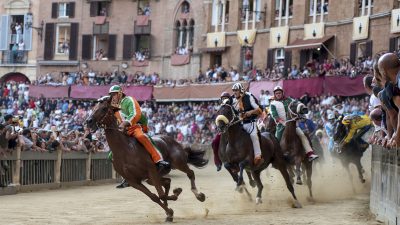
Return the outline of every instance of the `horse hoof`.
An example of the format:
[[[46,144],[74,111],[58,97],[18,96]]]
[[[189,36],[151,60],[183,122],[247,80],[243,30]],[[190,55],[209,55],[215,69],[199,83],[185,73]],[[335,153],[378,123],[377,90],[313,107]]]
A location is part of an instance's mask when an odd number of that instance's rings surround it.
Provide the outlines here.
[[[181,193],[182,192],[182,188],[175,188],[173,191],[174,195],[178,197]]]
[[[171,222],[172,224],[173,220],[173,217],[167,217],[165,221],[166,222]]]
[[[241,186],[237,186],[235,190],[240,193],[243,193],[243,186],[239,185]]]
[[[205,200],[205,195],[203,193],[199,193],[196,197],[200,202],[204,202]]]
[[[257,204],[262,204],[263,203],[261,198],[260,197],[256,197],[256,204],[259,205]]]
[[[301,180],[297,180],[296,183],[296,184],[301,185],[303,184]]]
[[[174,212],[172,209],[168,209],[167,213],[167,217],[165,221],[168,222],[173,222],[173,218]]]
[[[250,180],[252,181],[249,181],[249,183],[251,186],[251,187],[255,188],[256,186],[256,182],[254,180]]]
[[[361,179],[361,183],[365,183],[367,181],[365,179]]]
[[[302,208],[302,206],[297,200],[293,203],[292,207],[295,208]]]

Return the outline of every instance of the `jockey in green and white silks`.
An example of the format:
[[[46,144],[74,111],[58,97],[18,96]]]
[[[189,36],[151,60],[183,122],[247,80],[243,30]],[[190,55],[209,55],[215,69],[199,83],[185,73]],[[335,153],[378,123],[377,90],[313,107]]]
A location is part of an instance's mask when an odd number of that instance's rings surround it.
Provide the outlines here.
[[[289,104],[294,100],[289,97],[285,97],[282,87],[278,86],[277,85],[274,89],[274,98],[272,102],[270,107],[271,115],[277,125],[276,126],[276,131],[275,135],[279,142],[280,141],[285,128],[285,124],[287,120],[287,115]],[[296,127],[296,133],[299,137],[305,150],[306,150],[306,154],[310,161],[318,158],[318,155],[314,154],[314,152],[310,144],[308,139],[305,135],[303,131],[298,127]]]

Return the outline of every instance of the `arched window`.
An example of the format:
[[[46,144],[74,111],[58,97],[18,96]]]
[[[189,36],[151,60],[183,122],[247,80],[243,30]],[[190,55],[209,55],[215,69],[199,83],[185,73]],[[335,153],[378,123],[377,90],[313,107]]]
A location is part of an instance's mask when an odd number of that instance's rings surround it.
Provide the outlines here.
[[[188,25],[186,20],[184,20],[182,24],[182,36],[181,43],[180,47],[184,47],[183,48],[187,47],[187,40],[188,34],[187,36],[188,32],[187,33],[188,29]]]
[[[181,5],[181,13],[190,13],[190,4],[186,1],[184,1]]]
[[[181,28],[181,24],[179,20],[177,22],[176,20],[175,27],[175,32],[176,32],[175,36],[176,34],[175,39],[175,47],[179,47],[180,46],[181,32],[180,33]]]
[[[194,38],[194,27],[195,23],[193,19],[191,19],[189,23],[189,38],[188,43],[189,41],[189,46],[187,47],[192,48],[193,48]]]

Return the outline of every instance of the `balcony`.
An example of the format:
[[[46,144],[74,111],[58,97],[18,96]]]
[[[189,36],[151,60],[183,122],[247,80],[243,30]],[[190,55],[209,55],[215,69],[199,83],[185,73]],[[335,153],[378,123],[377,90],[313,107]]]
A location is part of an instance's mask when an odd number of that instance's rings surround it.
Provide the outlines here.
[[[27,64],[28,60],[28,51],[22,50],[17,50],[15,51],[9,50],[5,51],[2,51],[2,57],[1,64]]]
[[[143,24],[145,23],[140,23],[140,21],[135,21],[134,24],[134,34],[137,35],[146,35],[151,34],[151,21],[147,21],[146,25]]]

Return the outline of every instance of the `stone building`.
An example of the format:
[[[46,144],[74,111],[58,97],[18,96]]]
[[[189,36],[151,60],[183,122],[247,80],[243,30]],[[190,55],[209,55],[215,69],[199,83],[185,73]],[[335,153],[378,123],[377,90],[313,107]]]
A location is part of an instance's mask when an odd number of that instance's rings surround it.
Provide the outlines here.
[[[0,3],[0,54],[1,59],[0,64],[0,82],[6,81],[10,79],[21,81],[32,80],[36,80],[36,70],[37,42],[40,42],[40,38],[43,30],[38,16],[39,8],[39,1],[19,0],[2,0]]]
[[[215,64],[244,70],[254,67],[261,69],[280,63],[285,66],[295,65],[302,68],[310,59],[322,60],[332,58],[346,58],[353,62],[358,58],[372,56],[379,52],[398,49],[400,28],[400,1],[396,0],[80,0],[40,0],[40,9],[37,5],[39,1],[11,0],[1,5],[0,12],[2,16],[0,31],[7,31],[7,37],[1,32],[0,41],[2,56],[1,74],[18,71],[31,77],[35,68],[38,74],[72,72],[79,70],[112,71],[125,71],[130,74],[139,71],[146,73],[158,72],[163,79],[194,79],[200,70],[204,71]],[[10,27],[11,21],[16,21],[12,15],[31,16],[34,29],[32,33],[32,49],[24,53],[28,59],[23,66],[9,63],[14,35]],[[43,30],[43,38],[37,35]],[[42,20],[44,25],[40,30]]]

